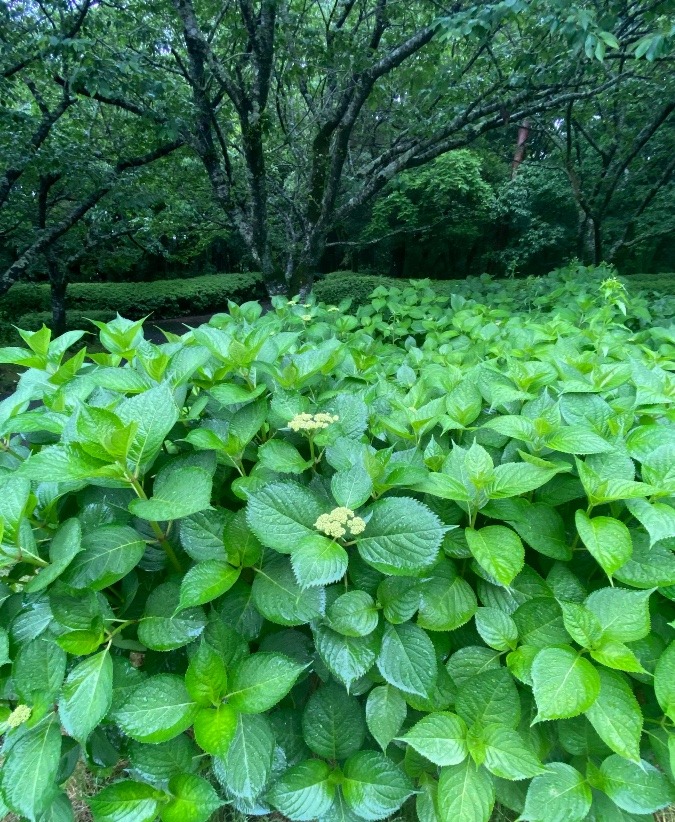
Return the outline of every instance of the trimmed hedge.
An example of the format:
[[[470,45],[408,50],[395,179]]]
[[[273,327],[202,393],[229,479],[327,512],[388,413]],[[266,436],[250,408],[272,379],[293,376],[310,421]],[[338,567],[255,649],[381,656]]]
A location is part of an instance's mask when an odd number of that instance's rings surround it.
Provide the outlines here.
[[[68,311],[66,319],[66,330],[85,330],[96,331],[90,320],[105,322],[115,319],[116,312],[111,310],[91,310],[89,311]],[[52,311],[37,311],[25,314],[18,318],[14,325],[24,330],[37,331],[44,325],[50,327],[52,322]]]
[[[345,299],[350,299],[352,309],[369,303],[369,296],[376,287],[381,286],[389,288],[396,286],[400,287],[408,284],[408,280],[398,280],[383,276],[360,274],[350,271],[337,271],[327,274],[323,279],[316,282],[313,288],[313,293],[317,301],[329,304],[337,304]]]
[[[264,298],[266,294],[261,276],[257,273],[207,275],[195,278],[133,283],[74,283],[69,286],[67,296],[67,309],[92,317],[92,312],[107,312],[106,317],[117,312],[128,318],[136,319],[149,315],[154,319],[168,319],[185,315],[196,315],[226,310],[228,300],[239,302],[254,299]],[[38,312],[50,312],[51,305],[49,285],[45,283],[17,283],[0,300],[0,312],[12,322],[27,315],[34,315]]]

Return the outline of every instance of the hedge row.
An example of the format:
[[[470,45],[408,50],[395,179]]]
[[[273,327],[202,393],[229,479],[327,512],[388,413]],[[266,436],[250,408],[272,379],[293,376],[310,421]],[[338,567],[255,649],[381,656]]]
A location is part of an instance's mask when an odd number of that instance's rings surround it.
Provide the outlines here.
[[[106,312],[106,318],[114,311],[134,320],[151,314],[153,319],[166,319],[187,315],[196,315],[226,310],[228,300],[239,302],[265,297],[265,291],[261,275],[256,273],[210,275],[189,279],[176,279],[151,282],[129,283],[76,283],[69,286],[67,296],[68,311],[79,312],[85,316],[92,316],[92,312]],[[45,283],[20,283],[14,285],[0,301],[0,313],[12,322],[27,315],[35,316],[37,312],[50,312],[50,294],[49,285]]]
[[[397,286],[399,287],[407,285],[407,280],[397,280],[389,277],[360,274],[350,271],[337,271],[326,275],[323,279],[316,282],[313,289],[313,293],[318,301],[328,304],[337,304],[348,297],[351,301],[352,309],[361,306],[369,302],[369,296],[376,287],[381,286],[389,288]]]

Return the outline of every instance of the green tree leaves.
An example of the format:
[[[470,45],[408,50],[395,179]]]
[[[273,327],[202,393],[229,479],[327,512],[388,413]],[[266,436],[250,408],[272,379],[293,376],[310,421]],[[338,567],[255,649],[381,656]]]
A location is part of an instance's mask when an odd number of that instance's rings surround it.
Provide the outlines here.
[[[518,535],[504,526],[487,526],[478,530],[471,528],[466,528],[466,538],[470,551],[481,566],[502,585],[509,585],[522,569],[524,564],[524,548]]]
[[[181,677],[171,674],[159,674],[144,680],[133,690],[123,706],[116,711],[116,719],[122,730],[130,737],[140,742],[156,743],[172,739],[191,726],[197,711],[197,704],[190,696]]]
[[[299,665],[281,654],[267,653],[257,653],[243,660],[232,672],[229,685],[228,702],[235,709],[244,713],[261,713],[267,711],[284,697],[290,690],[305,666]]]
[[[386,681],[405,692],[422,696],[427,696],[436,679],[437,665],[434,647],[427,634],[420,628],[410,623],[398,625],[386,624],[377,661],[378,669]]]
[[[65,681],[59,705],[59,718],[69,735],[84,744],[88,736],[107,714],[112,702],[113,666],[109,652],[107,650],[87,658],[72,670]]]

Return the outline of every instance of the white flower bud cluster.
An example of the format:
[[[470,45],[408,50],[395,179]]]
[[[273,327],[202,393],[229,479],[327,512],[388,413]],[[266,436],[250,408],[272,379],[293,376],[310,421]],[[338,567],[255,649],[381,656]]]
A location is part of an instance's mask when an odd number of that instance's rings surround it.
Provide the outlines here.
[[[366,524],[364,520],[360,517],[356,516],[352,510],[346,507],[339,507],[332,510],[330,513],[321,515],[313,526],[327,535],[337,539],[343,537],[348,533],[353,536],[361,533],[365,530]]]
[[[288,426],[291,430],[296,432],[305,431],[316,431],[327,428],[331,424],[339,420],[339,416],[326,413],[308,414],[310,413],[300,413],[288,422]]]
[[[10,728],[14,728],[18,727],[27,721],[30,717],[32,712],[30,707],[24,704],[22,704],[17,706],[7,719],[6,723]]]

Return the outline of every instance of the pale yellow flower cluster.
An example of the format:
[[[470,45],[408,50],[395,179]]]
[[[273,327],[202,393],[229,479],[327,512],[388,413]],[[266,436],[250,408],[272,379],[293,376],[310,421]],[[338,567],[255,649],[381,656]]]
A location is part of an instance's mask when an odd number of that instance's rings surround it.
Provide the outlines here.
[[[331,424],[339,420],[339,416],[326,413],[308,414],[310,413],[300,413],[288,422],[288,426],[291,430],[296,432],[305,431],[315,431],[327,428]]]
[[[356,516],[352,510],[346,507],[337,507],[327,514],[320,515],[313,527],[336,539],[345,536],[348,531],[350,535],[354,536],[361,533],[365,530],[366,524],[364,520],[360,517]]]
[[[328,312],[338,312],[340,311],[339,307],[335,306],[329,306],[327,309]]]
[[[313,319],[312,315],[308,314],[305,314],[301,316],[301,318],[304,322],[308,322],[312,320]]]
[[[21,704],[16,707],[6,720],[7,725],[11,728],[15,728],[26,722],[31,717],[31,708],[25,704]]]

